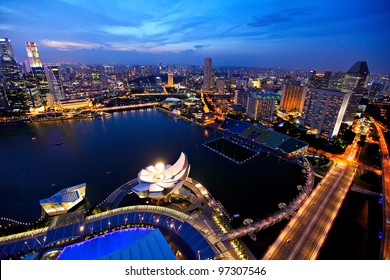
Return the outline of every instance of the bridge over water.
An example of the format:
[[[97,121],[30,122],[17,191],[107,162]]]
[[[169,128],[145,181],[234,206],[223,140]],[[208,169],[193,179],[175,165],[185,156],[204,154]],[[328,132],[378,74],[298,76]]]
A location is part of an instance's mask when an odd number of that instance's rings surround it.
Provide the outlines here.
[[[307,175],[306,183],[302,188],[301,193],[292,201],[287,205],[281,203],[281,210],[267,217],[250,224],[232,230],[228,232],[221,235],[221,240],[231,240],[247,235],[253,234],[257,232],[267,228],[291,216],[295,216],[297,210],[305,201],[309,195],[313,188],[314,182],[314,172],[312,171],[312,167],[306,159],[303,156],[304,163],[305,171]]]

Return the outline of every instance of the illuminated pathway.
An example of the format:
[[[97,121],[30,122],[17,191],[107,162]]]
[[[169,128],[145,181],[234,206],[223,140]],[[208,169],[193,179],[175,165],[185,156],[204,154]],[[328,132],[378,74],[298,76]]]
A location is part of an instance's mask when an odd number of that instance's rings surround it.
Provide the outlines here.
[[[314,182],[314,173],[312,172],[312,168],[305,158],[301,158],[304,160],[304,164],[307,176],[306,185],[302,187],[302,191],[293,201],[281,208],[281,210],[266,218],[262,219],[241,227],[229,231],[221,235],[221,240],[230,240],[238,238],[247,235],[253,234],[257,232],[267,228],[291,216],[295,216],[296,212],[295,212],[305,201],[312,190]]]
[[[375,124],[380,138],[379,140],[380,148],[382,155],[382,179],[383,201],[383,237],[382,242],[381,253],[382,259],[390,260],[390,164],[389,153],[388,149],[383,133],[384,127],[379,124],[371,117],[371,121]]]
[[[289,259],[304,260],[316,259],[322,247],[343,202],[353,179],[356,170],[355,166],[342,163],[337,163],[331,169],[299,210],[297,215],[293,217],[286,227],[264,255],[263,259],[280,259],[285,260]]]
[[[160,103],[158,102],[151,102],[153,103],[136,104],[132,105],[118,106],[113,107],[99,108],[93,110],[95,111],[109,111],[124,110],[142,108],[144,108],[156,106]]]

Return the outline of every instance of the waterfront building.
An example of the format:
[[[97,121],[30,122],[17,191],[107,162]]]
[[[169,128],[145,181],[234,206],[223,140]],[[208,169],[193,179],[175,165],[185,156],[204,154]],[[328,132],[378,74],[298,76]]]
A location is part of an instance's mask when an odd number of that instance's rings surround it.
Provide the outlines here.
[[[43,105],[39,90],[35,85],[27,85],[26,87],[26,91],[29,96],[31,103],[30,108],[30,112],[33,113],[40,113],[44,112],[44,105]]]
[[[42,67],[42,63],[40,59],[40,57],[37,46],[35,42],[26,42],[26,48],[29,65],[31,69],[37,67]]]
[[[131,189],[135,193],[141,198],[167,199],[171,193],[175,193],[182,187],[183,183],[187,178],[190,170],[190,166],[188,162],[187,155],[182,152],[179,158],[176,163],[172,165],[160,163],[153,165],[147,167],[141,170],[138,174],[138,184]]]
[[[293,84],[289,83],[283,85],[280,105],[280,109],[281,111],[290,112],[295,112],[302,113],[304,103],[307,91],[308,91],[308,87],[300,84]]]
[[[169,109],[173,109],[181,107],[182,103],[182,101],[180,99],[176,98],[166,98],[161,104],[164,108]]]
[[[176,260],[176,258],[166,239],[158,228],[128,228],[105,234],[105,235],[92,238],[79,243],[67,246],[61,251],[56,259],[59,260]]]
[[[41,206],[49,216],[59,215],[66,213],[77,205],[85,199],[86,189],[86,183],[85,183],[63,189],[52,196],[48,198],[40,200],[40,204]]]
[[[351,93],[351,95],[347,109],[344,118],[344,122],[352,122],[358,110],[359,104],[366,92],[366,88],[369,76],[369,72],[367,62],[363,61],[358,61],[347,71],[345,77],[343,85],[341,89],[342,92]]]
[[[54,104],[54,102],[53,101],[53,105],[57,110],[57,108],[61,110],[75,110],[84,108],[85,109],[90,109],[93,105],[92,101],[88,98],[78,98],[76,99],[65,99],[61,100]]]
[[[47,98],[49,94],[50,96],[50,91],[48,81],[46,77],[45,71],[44,67],[34,67],[31,72],[33,76],[34,82],[37,87],[38,88],[41,99],[44,105],[47,105]],[[49,107],[54,107],[52,106],[51,106]]]
[[[210,58],[205,58],[204,61],[204,71],[203,80],[204,78],[203,85],[203,89],[206,91],[210,91],[214,88],[213,77],[212,59]]]
[[[306,96],[301,122],[305,127],[310,129],[311,133],[316,134],[316,135],[330,140],[336,138],[338,134],[351,94],[323,89],[310,88]]]
[[[14,54],[10,38],[0,38],[0,82],[3,89],[2,94],[3,104],[7,111],[18,111],[27,112],[29,109],[30,101],[26,92],[25,85],[21,70],[18,65]]]
[[[44,64],[44,69],[50,92],[51,95],[53,95],[55,100],[58,101],[64,99],[63,91],[62,87],[60,83],[59,74],[59,69],[58,65],[54,65]]]
[[[220,127],[221,130],[229,132],[233,136],[234,140],[240,142],[249,143],[251,146],[256,145],[255,150],[256,148],[260,151],[264,151],[264,147],[270,148],[273,152],[277,153],[281,152],[289,156],[300,154],[306,152],[309,145],[305,142],[300,140],[278,132],[273,131],[273,129],[266,127],[252,125],[246,122],[241,121],[228,118],[226,118]]]
[[[254,120],[265,119],[271,119],[273,116],[276,101],[280,100],[281,96],[280,94],[271,92],[266,92],[260,91],[262,92],[251,92],[248,97],[246,115],[250,118]]]

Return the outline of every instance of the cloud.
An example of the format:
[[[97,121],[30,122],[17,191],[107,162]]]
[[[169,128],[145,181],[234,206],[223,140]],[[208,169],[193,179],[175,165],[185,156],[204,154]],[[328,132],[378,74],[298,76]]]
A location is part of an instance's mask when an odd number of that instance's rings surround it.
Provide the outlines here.
[[[0,30],[14,30],[14,26],[13,25],[5,24],[0,24]]]
[[[46,46],[48,47],[55,48],[62,51],[66,51],[78,49],[103,49],[107,48],[104,45],[86,42],[82,42],[62,41],[57,41],[53,40],[43,39],[41,42]]]
[[[0,14],[7,15],[15,16],[19,16],[23,14],[20,10],[5,6],[1,5],[0,6]]]
[[[306,16],[311,14],[312,7],[308,7],[304,8],[295,8],[282,10],[261,16],[256,16],[252,22],[248,23],[248,26],[256,28],[261,27],[266,27],[294,21],[299,17]]]
[[[192,49],[185,49],[187,50],[183,50],[179,53],[187,55],[192,54],[194,54],[196,52]]]
[[[127,36],[131,35],[129,36],[141,37],[143,34],[142,30],[141,30],[138,28],[131,26],[102,26],[101,29],[102,31],[113,35]]]
[[[201,49],[209,47],[209,45],[194,45],[193,48],[197,49]]]

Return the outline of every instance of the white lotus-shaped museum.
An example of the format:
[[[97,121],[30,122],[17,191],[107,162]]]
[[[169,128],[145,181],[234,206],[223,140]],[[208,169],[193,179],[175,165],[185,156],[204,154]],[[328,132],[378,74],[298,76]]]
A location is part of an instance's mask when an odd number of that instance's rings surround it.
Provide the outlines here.
[[[137,194],[141,198],[163,198],[173,192],[177,191],[181,187],[183,183],[186,179],[188,175],[190,170],[190,166],[188,163],[187,155],[182,152],[178,160],[172,166],[168,164],[158,163],[154,165],[149,166],[141,170],[138,174],[138,185],[132,188],[132,191]]]

